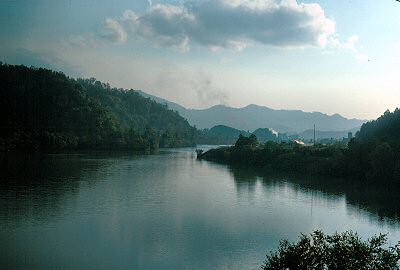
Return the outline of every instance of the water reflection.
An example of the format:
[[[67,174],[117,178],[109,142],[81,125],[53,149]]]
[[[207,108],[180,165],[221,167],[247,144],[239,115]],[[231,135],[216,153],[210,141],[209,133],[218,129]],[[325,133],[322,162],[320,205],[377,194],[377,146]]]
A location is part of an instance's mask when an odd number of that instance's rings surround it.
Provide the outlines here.
[[[273,174],[263,174],[256,170],[226,166],[204,161],[197,161],[193,149],[179,149],[146,156],[104,153],[55,155],[39,155],[23,157],[10,157],[7,165],[0,173],[0,269],[259,269],[268,251],[276,248],[281,238],[295,240],[301,232],[308,233],[316,229],[321,229],[328,233],[352,229],[365,237],[381,232],[390,232],[390,239],[394,241],[400,232],[396,224],[384,224],[373,210],[366,212],[365,193],[356,197],[350,185],[345,185],[338,180],[322,179],[325,185],[321,186],[321,179]],[[377,203],[373,200],[371,209],[375,209]]]
[[[228,166],[235,183],[238,194],[241,197],[245,192],[247,197],[252,197],[251,193],[255,192],[257,184],[262,185],[264,189],[269,190],[278,188],[283,189],[290,189],[297,193],[309,194],[314,198],[324,201],[336,202],[344,199],[349,210],[361,216],[367,214],[371,220],[394,225],[398,224],[400,220],[400,200],[398,196],[400,190],[400,186],[381,185],[343,179],[324,177],[301,175],[296,175],[287,173],[269,172],[267,173],[260,169],[237,166]]]
[[[256,188],[260,181],[255,171],[248,168],[242,167],[240,168],[238,167],[234,169],[230,167],[230,172],[231,172],[234,180],[238,195],[239,199],[240,198],[246,199],[251,201],[254,200]]]
[[[1,221],[0,226],[14,226],[20,222],[48,222],[50,218],[56,218],[61,215],[67,215],[69,211],[67,200],[72,201],[79,192],[81,185],[89,186],[95,184],[97,179],[101,179],[111,171],[116,161],[109,157],[113,157],[124,158],[123,153],[118,154],[94,153],[89,155],[73,154],[52,154],[48,155],[38,154],[9,154],[1,157],[2,161],[2,166],[0,172],[0,219]]]

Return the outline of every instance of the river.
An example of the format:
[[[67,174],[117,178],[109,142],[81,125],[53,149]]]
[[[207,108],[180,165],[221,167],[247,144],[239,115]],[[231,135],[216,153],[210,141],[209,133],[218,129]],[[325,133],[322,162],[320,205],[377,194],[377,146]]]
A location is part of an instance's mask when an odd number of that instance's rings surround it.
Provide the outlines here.
[[[205,161],[197,161],[193,148],[164,150],[152,155],[142,155],[125,153],[35,154],[26,156],[12,155],[2,162],[0,188],[0,269],[246,269],[260,269],[267,253],[277,247],[281,238],[296,240],[300,233],[309,233],[318,228],[330,234],[336,231],[353,230],[366,238],[378,233],[388,233],[389,244],[394,245],[400,239],[399,200],[396,194],[383,194],[372,188],[360,191],[355,187],[330,179],[325,180],[303,177],[261,175],[251,169],[234,168]]]

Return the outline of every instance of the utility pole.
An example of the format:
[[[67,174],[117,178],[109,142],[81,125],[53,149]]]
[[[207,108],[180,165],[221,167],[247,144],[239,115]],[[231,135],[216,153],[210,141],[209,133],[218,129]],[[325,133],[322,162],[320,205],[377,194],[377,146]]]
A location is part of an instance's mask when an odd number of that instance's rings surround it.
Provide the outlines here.
[[[314,147],[316,143],[316,134],[315,123],[314,126],[314,131],[313,136],[314,134],[313,138],[314,137],[313,143]]]

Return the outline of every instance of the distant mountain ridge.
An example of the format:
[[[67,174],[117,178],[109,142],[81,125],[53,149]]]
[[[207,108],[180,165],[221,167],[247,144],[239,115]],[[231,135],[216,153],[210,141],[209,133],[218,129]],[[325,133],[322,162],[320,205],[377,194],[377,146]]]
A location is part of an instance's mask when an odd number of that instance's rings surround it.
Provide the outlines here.
[[[273,129],[280,133],[299,133],[313,128],[314,123],[319,131],[342,131],[357,129],[367,120],[353,119],[348,119],[338,114],[329,115],[318,112],[306,112],[299,110],[277,110],[262,106],[251,104],[242,108],[233,108],[222,105],[218,105],[205,109],[188,109],[176,103],[139,91],[141,95],[152,99],[160,103],[166,104],[170,109],[178,111],[180,115],[187,119],[189,123],[201,129],[210,128],[214,126],[223,125],[229,126],[236,129],[250,131],[265,127]]]

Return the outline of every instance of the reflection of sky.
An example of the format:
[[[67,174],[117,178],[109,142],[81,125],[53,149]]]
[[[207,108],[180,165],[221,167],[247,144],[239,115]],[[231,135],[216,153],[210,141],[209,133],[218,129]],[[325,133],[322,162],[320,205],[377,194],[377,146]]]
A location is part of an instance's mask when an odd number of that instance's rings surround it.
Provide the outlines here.
[[[249,170],[234,174],[226,166],[197,161],[191,152],[181,152],[136,158],[124,157],[77,157],[75,164],[80,164],[80,173],[74,173],[79,182],[74,193],[66,196],[59,192],[48,192],[45,196],[64,196],[64,200],[52,200],[59,205],[58,212],[51,212],[52,218],[47,217],[48,204],[42,201],[26,202],[21,210],[26,218],[13,221],[12,214],[4,215],[4,208],[0,211],[1,239],[2,239],[0,261],[23,268],[25,256],[28,268],[52,269],[56,267],[60,269],[221,269],[259,269],[268,251],[276,247],[281,238],[296,239],[301,232],[308,233],[318,228],[328,233],[353,229],[365,238],[380,232],[390,232],[389,238],[393,241],[399,237],[398,226],[383,223],[369,214],[347,204],[346,195],[338,193],[333,194],[307,188],[282,178],[264,178],[256,175]],[[34,222],[38,215],[32,215],[36,211],[42,211],[41,222]],[[5,219],[15,222],[15,226],[4,226]],[[102,166],[92,166],[97,160],[101,160]],[[55,185],[50,188],[55,191],[59,187]]]

